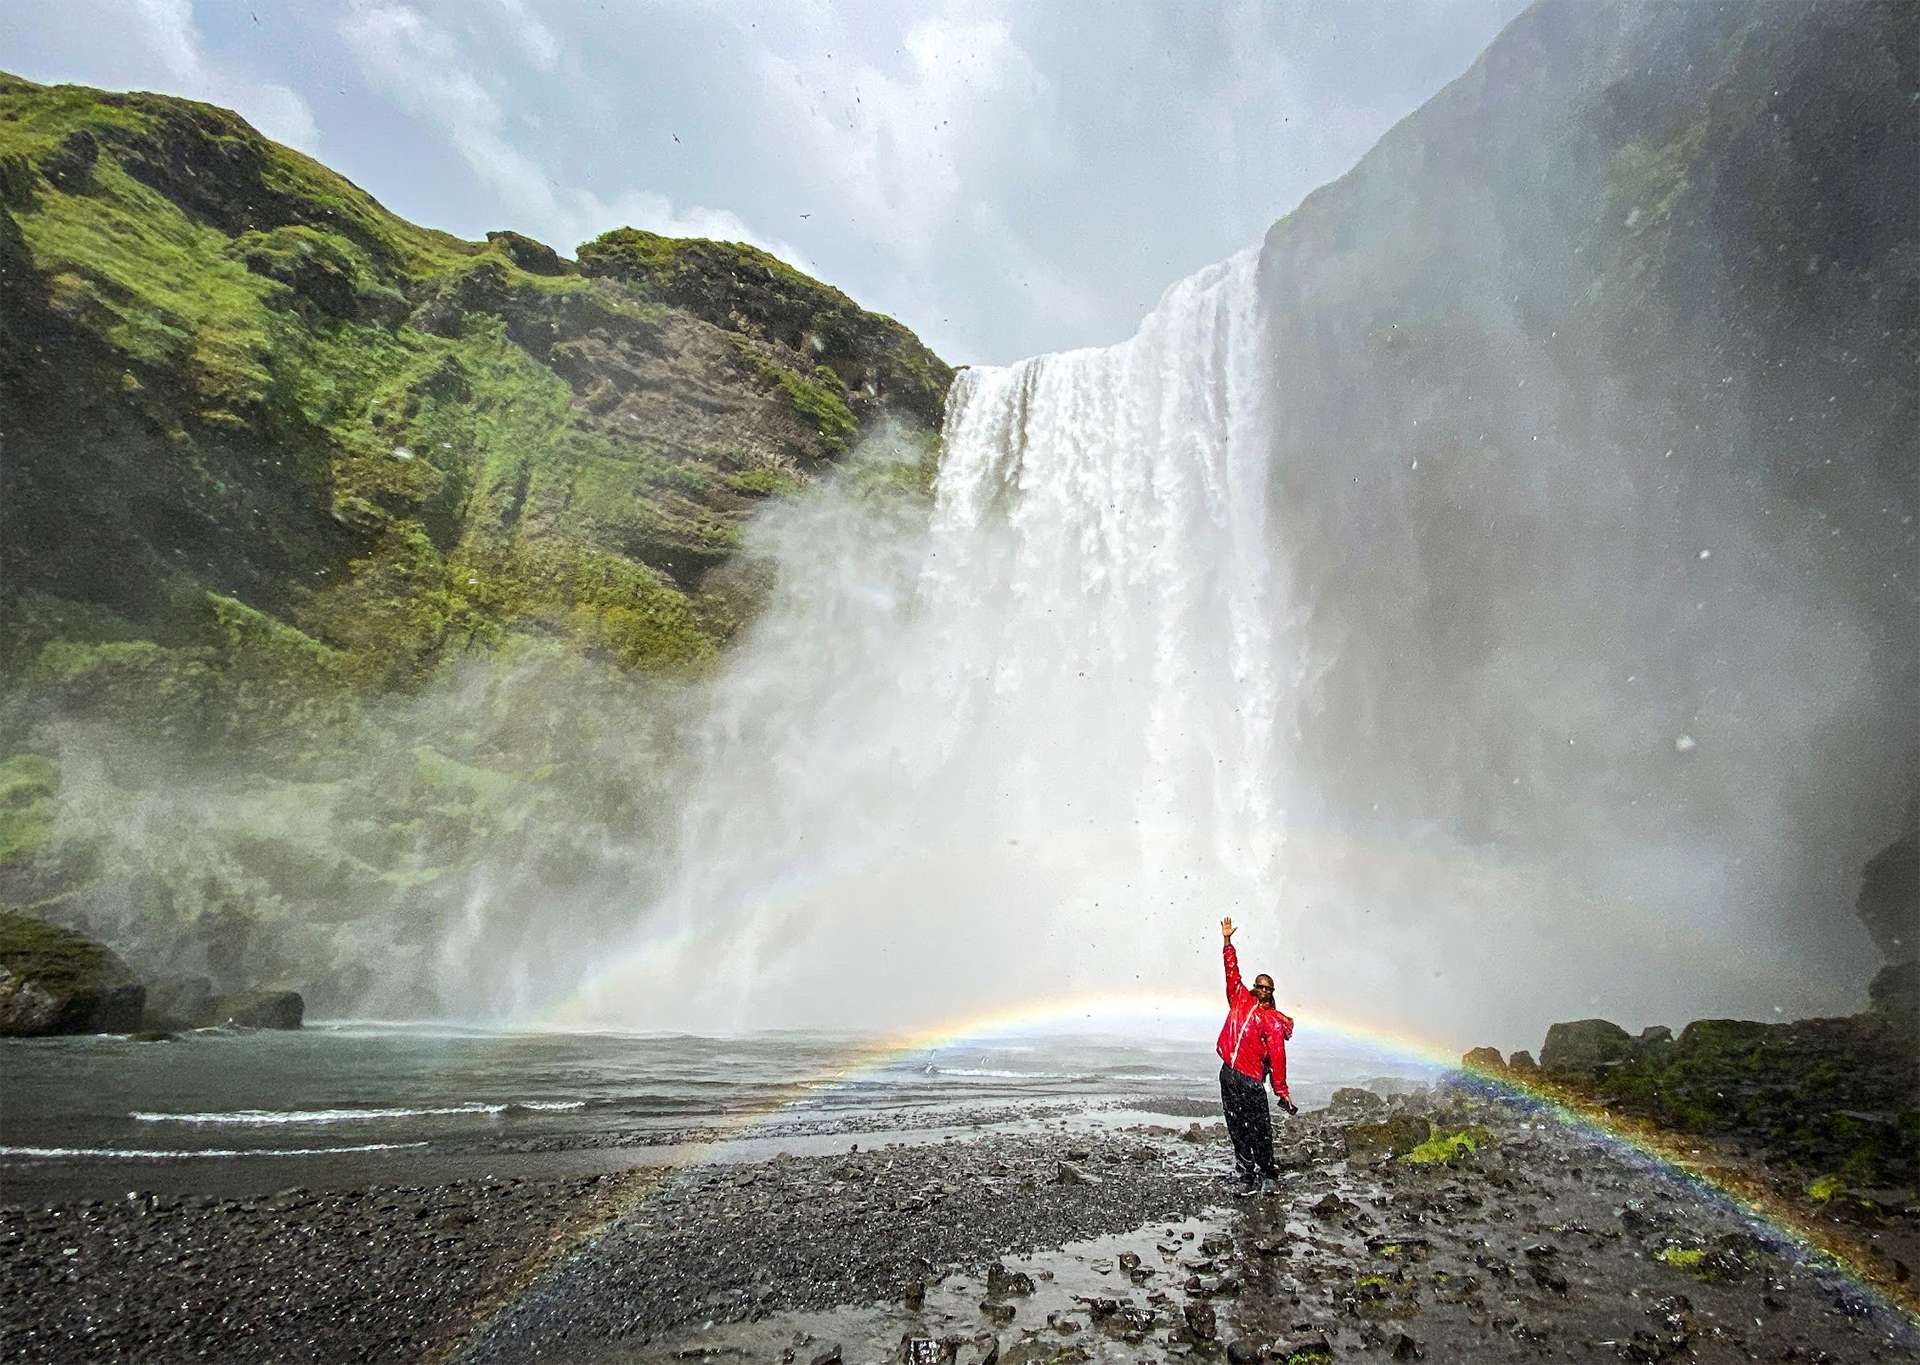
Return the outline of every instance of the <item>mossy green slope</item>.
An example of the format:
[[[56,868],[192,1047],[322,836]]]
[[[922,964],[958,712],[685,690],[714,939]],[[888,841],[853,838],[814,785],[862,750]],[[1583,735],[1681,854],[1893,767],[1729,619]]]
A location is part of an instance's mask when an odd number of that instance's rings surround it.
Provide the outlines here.
[[[237,599],[339,650],[355,681],[386,686],[417,684],[448,651],[517,630],[562,637],[635,666],[685,664],[709,655],[716,641],[694,608],[704,575],[732,552],[762,489],[800,484],[888,414],[924,432],[936,424],[950,372],[903,328],[753,248],[616,231],[581,249],[586,271],[517,233],[471,243],[404,222],[327,168],[263,138],[228,111],[152,94],[121,95],[0,78],[0,259],[7,305],[0,355],[6,414],[9,584],[56,599],[109,609],[163,644],[191,637],[207,590]]]
[[[142,969],[207,971],[227,990],[283,978],[313,983],[319,1009],[366,1002],[370,975],[429,946],[472,893],[478,859],[506,848],[529,888],[563,888],[606,873],[609,841],[636,838],[666,805],[658,771],[635,758],[672,747],[659,730],[676,681],[699,675],[753,608],[752,574],[732,567],[746,520],[773,498],[802,493],[858,442],[884,429],[923,470],[952,372],[906,330],[754,248],[615,231],[581,248],[579,264],[516,232],[470,242],[404,221],[327,167],[264,138],[231,111],[170,97],[0,79],[0,752],[0,898],[103,936]]]

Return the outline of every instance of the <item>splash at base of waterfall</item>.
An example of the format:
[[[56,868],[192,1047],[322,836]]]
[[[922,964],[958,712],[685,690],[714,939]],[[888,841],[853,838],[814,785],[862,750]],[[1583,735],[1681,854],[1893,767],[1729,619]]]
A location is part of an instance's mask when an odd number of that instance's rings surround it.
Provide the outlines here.
[[[949,399],[943,456],[931,520],[832,494],[786,510],[761,529],[781,575],[775,599],[714,689],[671,893],[644,915],[633,948],[561,1011],[567,1019],[742,1026],[931,1020],[1005,1001],[1107,990],[1191,988],[1189,966],[1205,973],[1211,923],[1226,912],[1256,924],[1274,908],[1289,798],[1286,746],[1298,664],[1287,648],[1289,604],[1265,525],[1269,409],[1253,249],[1176,284],[1128,342],[961,373]]]

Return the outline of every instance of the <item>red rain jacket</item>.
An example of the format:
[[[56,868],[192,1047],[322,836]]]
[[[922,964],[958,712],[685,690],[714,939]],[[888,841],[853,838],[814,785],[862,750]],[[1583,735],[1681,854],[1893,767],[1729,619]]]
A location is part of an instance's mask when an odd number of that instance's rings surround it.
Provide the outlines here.
[[[1229,1012],[1215,1048],[1219,1056],[1235,1070],[1257,1082],[1270,1077],[1275,1096],[1291,1101],[1286,1078],[1285,1042],[1293,1032],[1293,1019],[1276,1009],[1262,1006],[1240,978],[1236,950],[1229,940],[1223,947],[1226,992]]]

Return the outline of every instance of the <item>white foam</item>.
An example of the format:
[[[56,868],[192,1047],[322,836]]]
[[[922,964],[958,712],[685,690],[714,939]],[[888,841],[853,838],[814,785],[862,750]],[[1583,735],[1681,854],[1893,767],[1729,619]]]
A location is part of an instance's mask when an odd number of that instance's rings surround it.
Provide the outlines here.
[[[327,1147],[245,1150],[241,1149],[159,1150],[99,1148],[0,1147],[0,1158],[146,1160],[166,1160],[200,1158],[280,1157],[358,1153],[424,1147],[425,1141],[400,1143],[376,1143]]]
[[[129,1116],[139,1122],[205,1125],[266,1126],[294,1124],[324,1125],[333,1123],[458,1115],[492,1115],[504,1112],[511,1106],[505,1103],[484,1103],[474,1102],[451,1106],[297,1110],[244,1110],[225,1112],[167,1112],[133,1111]]]

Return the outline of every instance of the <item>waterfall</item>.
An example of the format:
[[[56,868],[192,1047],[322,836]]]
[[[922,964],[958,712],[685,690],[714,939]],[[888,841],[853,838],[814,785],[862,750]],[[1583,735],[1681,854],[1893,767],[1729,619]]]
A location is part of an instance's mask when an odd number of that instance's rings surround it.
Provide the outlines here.
[[[774,599],[717,682],[690,774],[671,892],[644,915],[633,951],[594,981],[573,1006],[585,1018],[693,1028],[828,1023],[905,1024],[1047,995],[1211,987],[1208,947],[1220,914],[1250,915],[1269,902],[1285,816],[1294,683],[1286,583],[1269,544],[1265,511],[1272,398],[1264,367],[1254,248],[1175,284],[1127,342],[961,372],[948,402],[943,454],[930,519],[843,492],[802,501],[761,528],[780,580]]]

